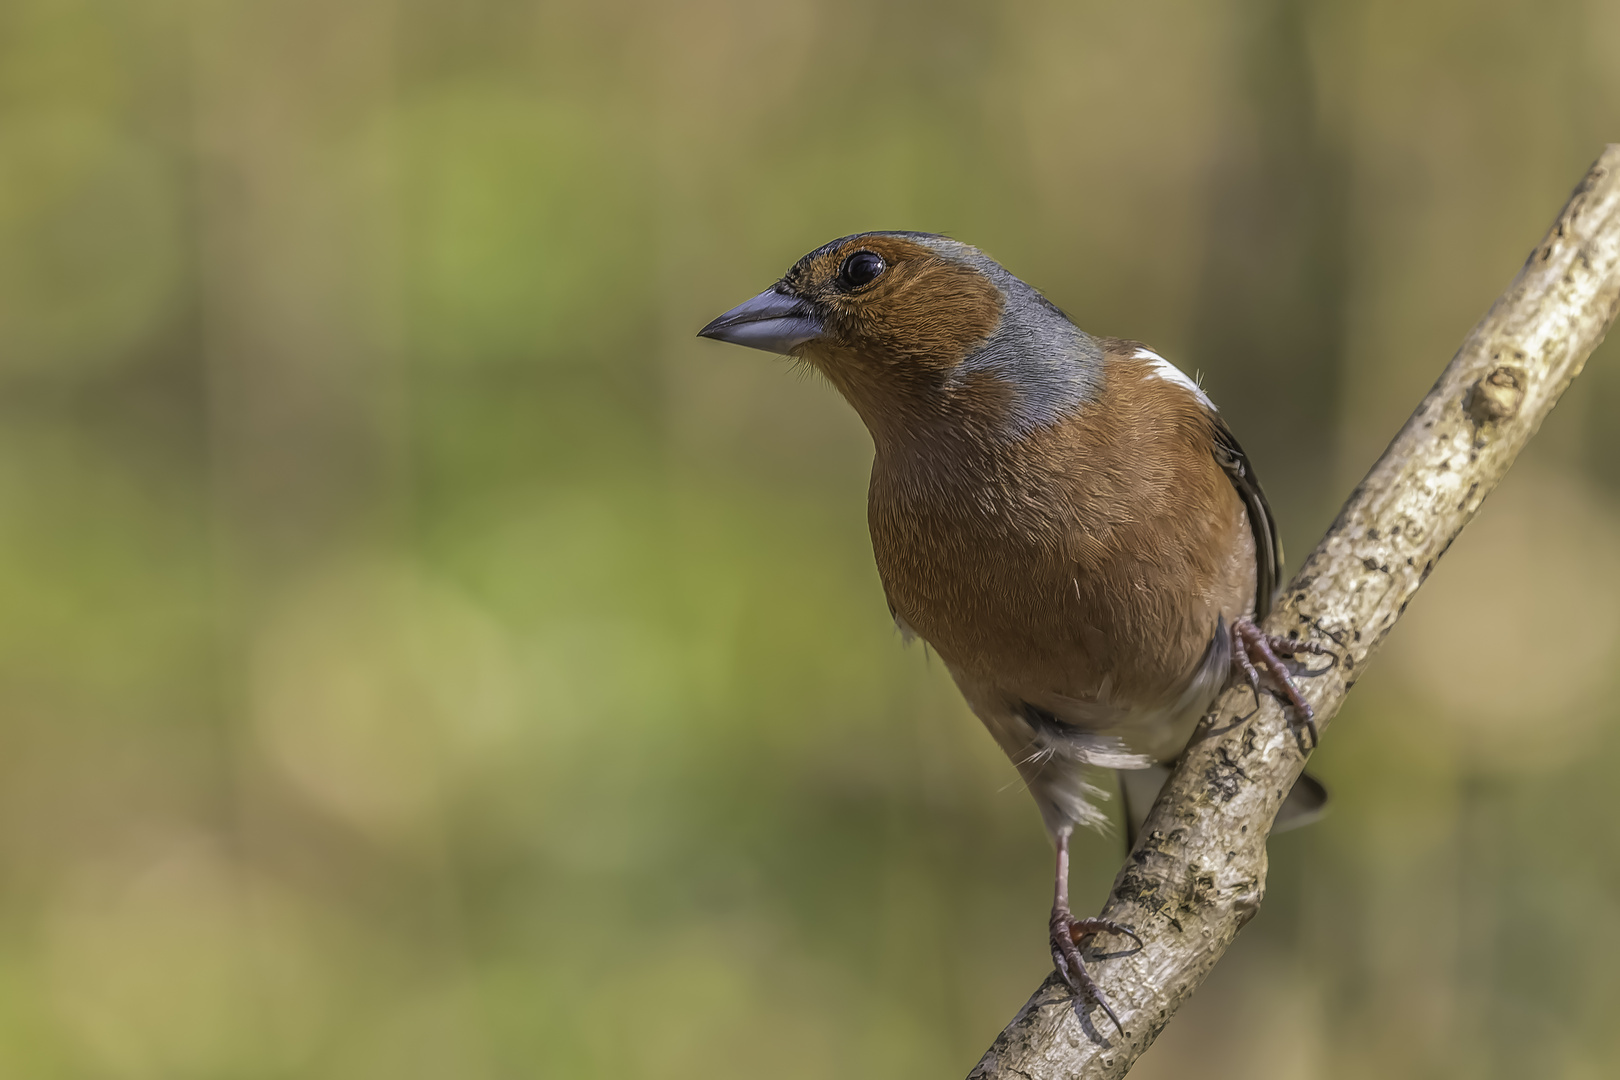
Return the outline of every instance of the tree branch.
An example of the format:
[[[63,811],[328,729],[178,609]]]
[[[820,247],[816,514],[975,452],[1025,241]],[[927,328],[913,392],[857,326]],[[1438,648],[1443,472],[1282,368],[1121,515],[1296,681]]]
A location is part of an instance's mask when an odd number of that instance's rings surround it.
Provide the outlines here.
[[[1412,597],[1585,364],[1620,309],[1620,144],[1611,144],[1594,164],[1523,268],[1465,341],[1438,381],[1349,500],[1266,621],[1270,632],[1310,638],[1330,649],[1334,658],[1316,657],[1300,683],[1324,729]],[[1057,975],[1050,976],[991,1046],[968,1080],[1122,1077],[1207,975],[1262,902],[1267,864],[1265,842],[1277,809],[1305,765],[1307,751],[1276,702],[1266,697],[1257,712],[1246,685],[1225,692],[1198,731],[1148,818],[1101,914],[1135,928],[1144,941],[1141,950],[1095,954],[1092,971],[1124,1025],[1122,1038],[1089,1003],[1075,1002]]]

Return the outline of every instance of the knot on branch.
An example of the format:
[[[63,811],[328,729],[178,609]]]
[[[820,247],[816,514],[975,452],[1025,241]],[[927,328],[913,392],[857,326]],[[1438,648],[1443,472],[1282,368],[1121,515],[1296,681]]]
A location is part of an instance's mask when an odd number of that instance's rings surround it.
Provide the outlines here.
[[[1504,420],[1516,415],[1524,398],[1527,373],[1521,368],[1500,364],[1470,387],[1464,406],[1467,414],[1478,425]]]

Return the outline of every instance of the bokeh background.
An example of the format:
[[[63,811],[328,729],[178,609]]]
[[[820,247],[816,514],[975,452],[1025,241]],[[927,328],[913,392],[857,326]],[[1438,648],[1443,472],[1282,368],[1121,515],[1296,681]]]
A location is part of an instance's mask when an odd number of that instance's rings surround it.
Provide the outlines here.
[[[1008,0],[1004,2],[537,0],[7,0],[0,8],[0,1076],[35,1078],[515,1078],[934,1077],[963,1075],[1044,974],[1049,852],[1032,804],[924,650],[903,648],[887,619],[864,533],[865,433],[833,392],[765,355],[694,339],[694,330],[828,238],[872,227],[942,231],[980,245],[1097,332],[1141,338],[1204,378],[1266,478],[1290,550],[1302,554],[1538,238],[1603,142],[1620,136],[1620,5],[1613,0]],[[1325,823],[1275,840],[1267,906],[1135,1073],[1140,1077],[1611,1077],[1620,1059],[1620,355],[1608,346],[1417,600],[1314,759],[1337,796]],[[1118,836],[1079,841],[1078,907],[1100,905],[1122,854]]]

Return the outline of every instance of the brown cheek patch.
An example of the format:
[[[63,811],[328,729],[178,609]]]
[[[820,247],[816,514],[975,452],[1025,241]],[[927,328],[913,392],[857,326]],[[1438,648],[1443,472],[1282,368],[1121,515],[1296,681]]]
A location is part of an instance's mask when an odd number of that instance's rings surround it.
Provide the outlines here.
[[[947,366],[956,365],[995,330],[1001,319],[1002,299],[997,289],[977,271],[939,260],[904,266],[889,296],[874,297],[870,309],[880,326],[873,336],[887,339],[883,343],[893,351]]]
[[[853,335],[860,343],[912,364],[942,372],[956,365],[996,329],[1002,316],[1003,300],[998,289],[979,271],[943,258],[919,244],[899,238],[875,237],[847,247],[849,251],[864,247],[883,256],[892,268],[869,290],[848,298],[846,309]]]

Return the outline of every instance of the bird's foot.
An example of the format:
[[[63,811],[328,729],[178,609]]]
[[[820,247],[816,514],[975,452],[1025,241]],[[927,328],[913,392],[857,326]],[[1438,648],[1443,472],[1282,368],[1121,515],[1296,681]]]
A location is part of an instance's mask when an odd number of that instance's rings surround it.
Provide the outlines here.
[[[1306,653],[1329,655],[1328,650],[1314,643],[1265,633],[1254,621],[1246,617],[1237,620],[1232,625],[1234,666],[1242,673],[1258,698],[1262,677],[1256,666],[1262,665],[1272,686],[1284,699],[1292,710],[1291,722],[1309,734],[1309,748],[1315,749],[1318,739],[1313,710],[1298,690],[1281,658]]]
[[[1066,907],[1056,906],[1052,911],[1050,925],[1051,952],[1056,969],[1076,996],[1095,1002],[1105,1013],[1123,1037],[1123,1027],[1101,990],[1086,969],[1079,947],[1083,940],[1095,934],[1107,933],[1131,937],[1139,949],[1142,945],[1141,939],[1129,928],[1109,920],[1098,918],[1075,919]]]

